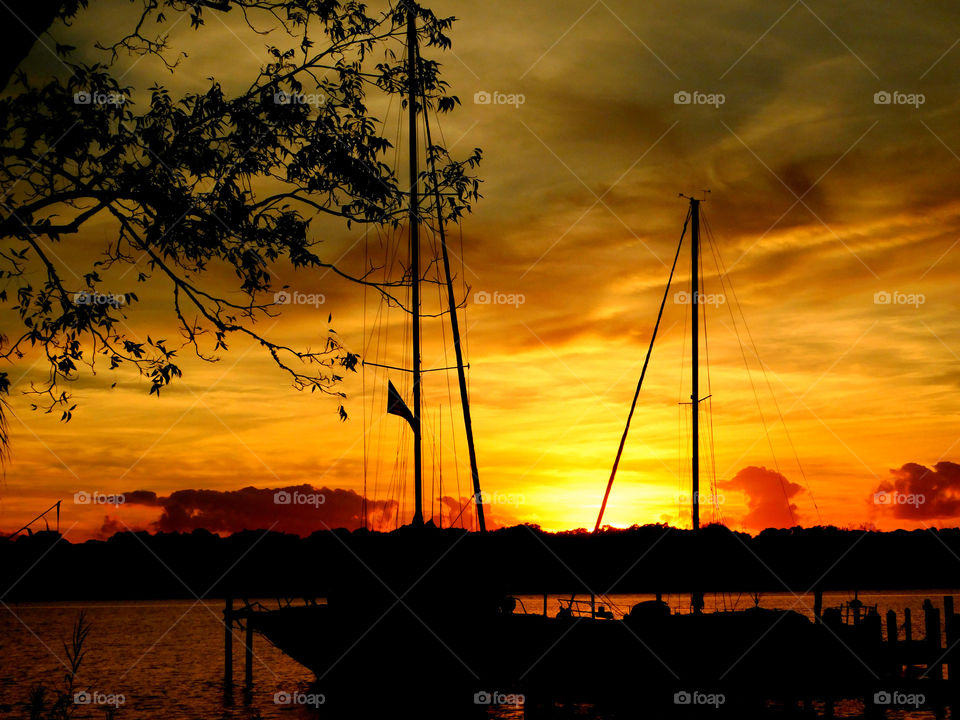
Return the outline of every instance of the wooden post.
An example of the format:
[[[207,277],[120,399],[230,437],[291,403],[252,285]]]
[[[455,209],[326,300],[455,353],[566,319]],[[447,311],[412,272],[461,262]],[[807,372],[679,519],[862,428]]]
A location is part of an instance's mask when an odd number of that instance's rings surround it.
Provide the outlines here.
[[[814,594],[814,606],[813,610],[816,622],[820,622],[822,611],[823,593],[821,589],[817,588]]]
[[[224,686],[231,689],[233,682],[233,598],[225,598],[225,608],[223,612],[224,618]]]
[[[912,641],[912,631],[911,610],[908,606],[904,611],[904,627],[905,643],[910,644]]]
[[[896,612],[892,609],[887,611],[886,616],[887,640],[890,645],[895,645],[898,637]]]
[[[543,599],[543,616],[547,618],[548,610],[548,594],[544,592]]]
[[[591,618],[596,619],[595,599],[595,595],[591,592],[590,598],[591,614]]]
[[[956,668],[957,663],[955,661],[956,654],[953,650],[956,637],[956,616],[954,613],[954,601],[953,596],[949,595],[944,596],[944,625],[946,637],[946,641],[947,653],[945,659],[947,666],[947,670],[948,680],[952,683],[960,682],[960,668]]]
[[[248,693],[252,690],[253,680],[253,638],[252,617],[249,610],[246,617],[245,650],[245,689]]]
[[[939,658],[941,651],[941,635],[940,610],[934,607],[929,599],[925,599],[923,606],[924,612],[925,644],[925,653],[929,656],[926,676],[942,681],[942,663],[936,662]]]

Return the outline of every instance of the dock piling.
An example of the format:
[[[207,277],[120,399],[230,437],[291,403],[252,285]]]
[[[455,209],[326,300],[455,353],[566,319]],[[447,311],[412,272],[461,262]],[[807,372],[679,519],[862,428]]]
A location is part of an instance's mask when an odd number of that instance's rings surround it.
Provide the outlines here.
[[[233,598],[225,598],[225,607],[223,612],[224,618],[224,684],[226,688],[231,688],[233,683]]]
[[[960,680],[960,667],[955,671],[957,653],[955,651],[955,647],[957,636],[957,617],[954,611],[954,599],[952,595],[946,595],[944,598],[944,626],[947,650],[945,659],[947,666],[947,679],[951,684],[956,685]]]
[[[245,630],[245,691],[249,693],[252,689],[253,683],[253,638],[252,617],[249,612],[246,617]]]
[[[937,680],[943,680],[943,665],[941,661],[941,633],[940,610],[934,606],[929,599],[925,599],[923,604],[925,637],[924,639],[925,651],[929,656],[928,665],[926,675]]]

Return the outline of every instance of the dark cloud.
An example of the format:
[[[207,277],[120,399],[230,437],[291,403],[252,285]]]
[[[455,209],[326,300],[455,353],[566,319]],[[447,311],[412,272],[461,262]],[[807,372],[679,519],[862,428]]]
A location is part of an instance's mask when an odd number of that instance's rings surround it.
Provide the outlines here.
[[[749,466],[741,470],[730,480],[722,484],[723,488],[729,490],[740,490],[745,494],[748,511],[738,522],[746,528],[760,530],[772,527],[792,527],[799,524],[798,507],[790,500],[804,491],[801,486],[788,480],[782,474],[764,467]]]
[[[303,484],[278,488],[262,488],[248,487],[232,491],[193,489],[178,490],[167,496],[158,496],[154,492],[138,490],[125,494],[126,501],[122,507],[137,505],[162,508],[161,516],[150,525],[151,530],[166,532],[187,532],[200,528],[220,533],[231,533],[243,530],[266,529],[306,536],[316,531],[331,528],[358,529],[363,510],[362,496],[351,490],[319,488]],[[397,508],[396,501],[367,501],[367,514],[372,528],[390,527],[394,524]],[[102,536],[127,528],[119,519],[107,517],[101,529]]]
[[[890,470],[894,480],[880,483],[869,500],[879,511],[891,514],[895,518],[919,520],[930,519],[953,518],[960,516],[960,464],[947,461],[937,462],[932,469],[918,463],[906,463],[901,468]]]

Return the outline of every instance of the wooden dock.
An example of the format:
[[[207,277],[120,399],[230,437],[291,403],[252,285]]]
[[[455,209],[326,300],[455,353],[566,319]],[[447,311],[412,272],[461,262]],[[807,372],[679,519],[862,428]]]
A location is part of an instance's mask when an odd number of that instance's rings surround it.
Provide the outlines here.
[[[869,672],[851,678],[837,677],[821,688],[797,688],[796,698],[767,698],[771,701],[802,704],[809,712],[815,702],[822,703],[825,716],[832,717],[834,704],[839,701],[862,700],[866,708],[878,711],[893,707],[898,692],[922,698],[924,706],[938,708],[960,706],[960,618],[955,611],[954,596],[945,595],[939,608],[930,598],[924,600],[918,624],[910,607],[898,612],[864,604],[857,597],[841,606],[822,609],[822,593],[816,592],[814,600],[814,623],[823,627],[835,640],[835,651],[849,650]],[[261,620],[274,610],[256,602],[226,598],[223,612],[224,634],[224,688],[230,692],[234,687],[234,651],[235,631],[239,631],[244,651],[244,691],[251,694],[254,683],[254,635]],[[276,601],[278,609],[319,603],[317,598],[292,599],[287,598]],[[586,604],[582,610],[595,621],[605,609],[598,609],[594,601],[578,601]],[[531,706],[525,713],[535,717],[538,710]],[[545,595],[542,611],[546,615],[547,599]],[[565,611],[569,613],[573,607],[572,601]]]

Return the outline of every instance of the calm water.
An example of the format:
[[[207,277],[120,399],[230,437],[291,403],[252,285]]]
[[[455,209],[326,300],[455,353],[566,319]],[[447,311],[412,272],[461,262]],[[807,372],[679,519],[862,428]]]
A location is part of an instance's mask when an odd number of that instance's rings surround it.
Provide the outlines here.
[[[242,639],[237,635],[234,644],[235,689],[232,700],[224,694],[222,682],[223,627],[221,602],[168,601],[164,602],[25,603],[0,608],[0,718],[27,718],[26,702],[31,687],[41,683],[52,690],[61,685],[65,671],[63,642],[68,639],[79,612],[85,609],[92,628],[77,681],[79,687],[124,700],[116,717],[175,720],[203,720],[307,719],[313,717],[305,708],[275,704],[275,692],[306,692],[313,675],[258,636],[255,641],[255,689],[248,703],[241,690],[243,668]],[[922,628],[922,601],[929,596],[939,608],[946,590],[910,592],[860,593],[860,599],[867,605],[879,604],[879,610],[895,609],[901,622],[903,608],[912,608],[915,628]],[[759,598],[761,607],[792,609],[812,616],[813,597],[766,593]],[[755,604],[752,595],[708,595],[707,609],[745,609]],[[636,602],[652,599],[650,595],[615,595],[595,602],[607,605],[618,618]],[[918,720],[937,717],[931,711],[888,711],[886,717]],[[519,596],[528,613],[543,612],[543,596]],[[104,718],[102,707],[78,705],[75,718]],[[837,708],[837,717],[860,717],[863,708],[855,702]],[[675,610],[688,611],[689,596],[673,595],[663,597]],[[490,710],[490,717],[502,719],[523,717],[518,709],[503,708]],[[824,596],[824,608],[852,599],[849,593],[831,593]],[[548,596],[547,613],[556,614],[562,596]],[[582,706],[575,716],[596,720],[602,717]]]

